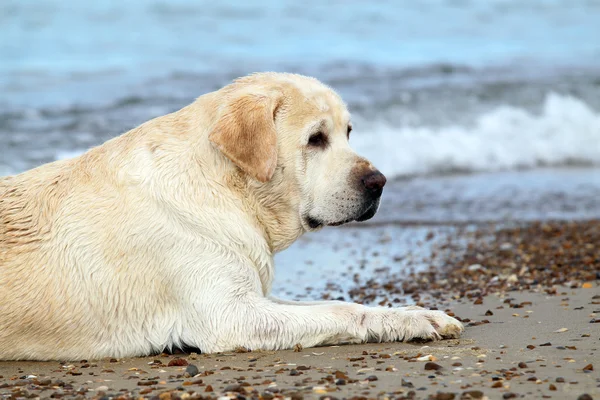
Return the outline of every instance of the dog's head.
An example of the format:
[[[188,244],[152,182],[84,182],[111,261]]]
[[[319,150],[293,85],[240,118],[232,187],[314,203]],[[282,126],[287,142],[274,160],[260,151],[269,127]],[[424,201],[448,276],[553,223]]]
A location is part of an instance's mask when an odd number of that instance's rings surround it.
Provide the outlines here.
[[[377,210],[386,178],[367,160],[356,154],[351,148],[349,142],[352,125],[346,105],[334,91],[315,79],[293,74],[261,73],[240,79],[223,89],[224,96],[219,108],[217,119],[209,135],[209,140],[251,180],[253,188],[265,198],[263,202],[280,203],[285,205],[286,212],[295,213],[294,223],[305,230],[314,230],[327,225],[338,225],[352,221],[362,221],[372,218]],[[266,207],[278,208],[275,203]]]

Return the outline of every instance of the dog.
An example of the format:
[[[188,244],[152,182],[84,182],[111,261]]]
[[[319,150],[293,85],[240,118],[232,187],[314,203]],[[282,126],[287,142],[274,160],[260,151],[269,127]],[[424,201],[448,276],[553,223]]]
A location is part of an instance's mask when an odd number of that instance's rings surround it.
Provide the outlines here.
[[[386,179],[370,162],[350,150],[349,137],[352,126],[346,105],[334,91],[314,78],[286,73],[259,73],[238,79],[219,90],[202,96],[181,110],[152,120],[73,159],[53,162],[14,176],[0,178],[0,360],[77,360],[150,355],[171,348],[190,346],[207,353],[229,351],[241,347],[253,350],[273,350],[336,344],[458,337],[463,329],[461,323],[447,314],[414,306],[398,308],[371,307],[340,301],[295,302],[278,299],[269,295],[274,275],[273,255],[291,245],[300,235],[328,226],[366,220],[375,216]]]

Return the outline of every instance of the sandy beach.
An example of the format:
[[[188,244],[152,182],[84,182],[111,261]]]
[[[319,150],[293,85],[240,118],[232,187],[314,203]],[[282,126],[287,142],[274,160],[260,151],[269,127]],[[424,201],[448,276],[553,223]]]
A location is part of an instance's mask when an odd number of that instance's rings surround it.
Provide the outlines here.
[[[0,398],[156,398],[162,400],[184,398],[332,398],[497,399],[526,398],[587,399],[600,397],[600,329],[600,289],[598,285],[598,222],[573,223],[536,223],[503,229],[493,228],[458,231],[441,246],[446,252],[436,253],[438,267],[406,275],[396,281],[388,275],[388,284],[359,284],[349,291],[354,300],[364,299],[392,303],[400,288],[405,292],[404,301],[445,310],[461,319],[467,327],[461,339],[435,342],[351,345],[272,352],[240,352],[221,354],[164,354],[143,358],[66,362],[0,362]],[[457,243],[469,242],[461,252]]]
[[[600,394],[598,373],[600,348],[598,325],[590,323],[600,314],[600,300],[598,286],[588,289],[560,288],[557,295],[527,292],[500,296],[487,296],[481,305],[466,301],[447,303],[446,307],[464,320],[469,320],[465,334],[460,340],[448,340],[432,343],[403,343],[354,345],[305,349],[300,351],[256,352],[207,355],[164,355],[143,358],[66,363],[52,362],[0,362],[0,397],[7,398],[61,397],[124,398],[157,396],[161,399],[190,398],[213,398],[225,395],[231,398],[349,398],[432,398],[436,399],[483,398],[497,399],[528,398],[584,399],[581,395],[588,394],[595,398]],[[196,366],[199,372],[193,378],[185,374]]]

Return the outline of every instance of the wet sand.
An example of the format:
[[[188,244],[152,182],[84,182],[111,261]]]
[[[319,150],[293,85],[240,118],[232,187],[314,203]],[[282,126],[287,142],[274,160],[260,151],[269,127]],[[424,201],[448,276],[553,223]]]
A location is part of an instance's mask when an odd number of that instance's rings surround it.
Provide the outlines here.
[[[314,348],[297,351],[162,355],[144,358],[70,362],[0,362],[0,398],[38,397],[71,398],[157,398],[163,400],[181,398],[217,398],[224,395],[233,398],[420,398],[447,399],[488,398],[493,399],[526,398],[586,399],[600,397],[600,289],[598,285],[600,224],[593,221],[574,223],[540,223],[501,229],[494,228],[458,230],[441,241],[428,261],[438,266],[395,277],[388,275],[360,283],[348,291],[351,299],[390,303],[411,301],[445,310],[463,320],[467,328],[461,339],[424,343],[369,344]],[[406,295],[400,301],[394,301],[401,292]]]

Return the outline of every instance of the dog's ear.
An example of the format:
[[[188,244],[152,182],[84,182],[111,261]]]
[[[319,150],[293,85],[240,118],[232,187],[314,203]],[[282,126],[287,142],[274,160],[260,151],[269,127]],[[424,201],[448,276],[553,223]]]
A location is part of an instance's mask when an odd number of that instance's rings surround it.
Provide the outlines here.
[[[281,96],[260,93],[260,95],[243,89],[242,93],[233,93],[229,102],[222,107],[212,130],[209,134],[209,140],[227,157],[250,176],[263,183],[269,181],[273,175],[277,164],[277,135],[274,118]]]

